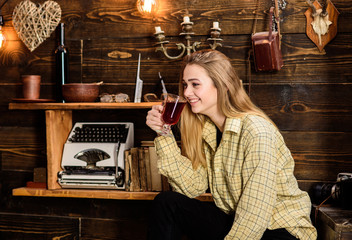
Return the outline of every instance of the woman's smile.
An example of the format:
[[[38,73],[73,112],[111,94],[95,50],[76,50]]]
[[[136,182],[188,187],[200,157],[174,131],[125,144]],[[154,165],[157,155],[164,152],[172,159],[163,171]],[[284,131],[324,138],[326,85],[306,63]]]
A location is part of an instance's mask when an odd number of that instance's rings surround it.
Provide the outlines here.
[[[209,117],[217,111],[217,90],[212,80],[208,75],[205,69],[198,65],[187,65],[184,71],[183,77],[184,91],[184,95],[187,99],[192,109],[192,112],[197,113],[203,114],[209,116]]]

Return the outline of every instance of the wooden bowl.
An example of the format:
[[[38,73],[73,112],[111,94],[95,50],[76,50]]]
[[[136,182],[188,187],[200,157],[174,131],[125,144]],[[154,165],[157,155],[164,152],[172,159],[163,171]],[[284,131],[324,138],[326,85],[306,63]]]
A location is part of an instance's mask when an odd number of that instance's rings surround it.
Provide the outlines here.
[[[62,94],[65,101],[66,102],[93,102],[98,98],[99,94],[99,84],[95,83],[68,83],[70,84],[66,84],[62,85]]]

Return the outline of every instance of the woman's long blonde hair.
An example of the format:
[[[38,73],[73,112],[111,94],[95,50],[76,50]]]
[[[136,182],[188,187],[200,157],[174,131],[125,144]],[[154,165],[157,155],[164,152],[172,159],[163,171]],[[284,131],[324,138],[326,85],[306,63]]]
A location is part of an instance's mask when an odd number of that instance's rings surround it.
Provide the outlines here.
[[[222,53],[218,51],[209,49],[195,52],[185,57],[183,62],[181,75],[179,85],[179,94],[183,96],[183,72],[186,66],[194,64],[199,66],[205,69],[217,89],[218,100],[217,103],[220,110],[227,117],[240,117],[248,113],[261,116],[271,121],[264,112],[255,106],[245,91],[240,80],[231,64],[230,60]],[[205,155],[203,150],[202,131],[205,121],[205,116],[201,114],[197,114],[193,113],[189,104],[187,104],[183,110],[179,124],[180,128],[181,136],[182,154],[189,158],[192,162],[193,168],[195,169],[200,165],[206,167]]]

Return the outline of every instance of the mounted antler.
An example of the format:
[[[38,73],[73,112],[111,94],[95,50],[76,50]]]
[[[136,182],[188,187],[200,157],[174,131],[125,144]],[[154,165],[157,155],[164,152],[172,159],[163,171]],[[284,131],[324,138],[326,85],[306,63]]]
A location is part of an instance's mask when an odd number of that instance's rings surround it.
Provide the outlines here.
[[[306,0],[307,4],[311,7],[313,20],[311,24],[312,24],[313,29],[318,36],[320,45],[322,44],[321,40],[321,36],[326,34],[328,31],[329,27],[332,23],[333,22],[329,21],[329,16],[327,10],[327,0],[324,0],[323,4],[321,9],[317,9],[311,1],[312,0]]]
[[[306,0],[307,4],[311,7],[312,11],[312,15],[315,15],[316,13],[316,8],[313,3],[309,0]]]
[[[326,9],[327,9],[328,2],[327,1],[329,0],[323,0],[322,5],[321,3],[322,9],[321,7],[322,11],[318,14],[322,17],[324,17],[328,14]],[[312,2],[311,0],[306,0],[307,4],[311,7],[312,11],[312,15],[314,16],[317,12],[317,10],[315,6]]]
[[[324,17],[328,14],[326,10],[327,8],[327,4],[328,6],[327,0],[324,0],[322,6],[322,11],[320,15],[320,16]]]
[[[307,36],[311,39],[321,52],[324,48],[326,44],[327,44],[336,36],[337,32],[337,24],[339,12],[338,12],[333,3],[332,0],[304,0],[309,7],[304,14],[307,20],[306,31]]]

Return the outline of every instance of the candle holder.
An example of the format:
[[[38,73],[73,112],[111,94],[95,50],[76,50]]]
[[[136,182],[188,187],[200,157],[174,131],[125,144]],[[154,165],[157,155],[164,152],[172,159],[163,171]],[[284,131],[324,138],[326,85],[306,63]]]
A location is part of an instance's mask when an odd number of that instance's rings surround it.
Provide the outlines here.
[[[211,28],[211,38],[206,39],[211,42],[213,42],[209,44],[211,48],[211,49],[215,50],[218,47],[222,47],[222,44],[218,42],[220,42],[223,40],[220,38],[220,34],[221,30],[219,27],[215,27]]]
[[[161,51],[167,58],[172,59],[178,59],[182,58],[186,51],[189,56],[193,50],[194,53],[199,46],[200,46],[201,42],[195,42],[191,45],[191,36],[195,34],[192,30],[193,28],[193,22],[191,22],[188,16],[184,16],[184,20],[181,24],[183,33],[182,31],[179,35],[185,37],[186,41],[186,45],[182,43],[176,43],[177,48],[181,51],[179,55],[175,56],[170,56],[167,52],[167,47],[163,46],[170,42],[165,40],[164,30],[162,32],[160,27],[155,27],[156,31],[154,35],[157,40],[156,48],[156,52]],[[215,48],[219,46],[223,46],[218,42],[223,40],[219,38],[221,29],[218,26],[218,22],[214,22],[213,28],[211,28],[211,38],[207,39],[213,43],[210,45],[212,49],[217,49]]]

